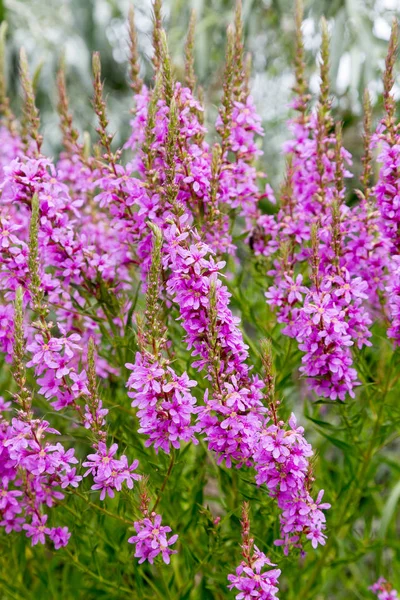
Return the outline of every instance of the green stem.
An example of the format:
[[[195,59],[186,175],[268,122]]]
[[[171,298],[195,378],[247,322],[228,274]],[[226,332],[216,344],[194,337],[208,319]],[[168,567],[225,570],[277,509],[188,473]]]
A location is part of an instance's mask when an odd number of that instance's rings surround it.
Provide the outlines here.
[[[154,505],[151,512],[154,512],[160,501],[165,488],[172,471],[175,461],[175,450],[176,449],[172,448],[171,455],[170,463],[166,474],[157,497]]]
[[[145,571],[141,572],[141,575],[152,589],[153,590],[156,592],[158,598],[161,598],[161,600],[164,600],[164,597],[157,588],[154,584],[150,577],[148,577],[146,573],[144,572]]]
[[[84,495],[79,492],[75,490],[71,490],[73,494],[74,494],[83,500],[91,507],[96,509],[104,514],[120,521],[131,526],[132,526],[134,519],[130,520],[124,518],[111,512],[106,509],[101,507],[87,499]]]
[[[63,548],[64,552],[66,552],[73,562],[76,567],[98,581],[103,585],[110,588],[118,591],[119,592],[124,592],[131,597],[133,590],[120,585],[118,585],[110,581],[106,580],[101,576],[97,574],[81,563],[77,557],[70,552],[67,548]]]
[[[7,581],[0,577],[0,583],[4,586],[4,590],[7,590],[7,593],[9,597],[14,599],[17,600],[23,600],[22,596],[18,595],[19,593],[12,591],[12,589],[10,585]]]

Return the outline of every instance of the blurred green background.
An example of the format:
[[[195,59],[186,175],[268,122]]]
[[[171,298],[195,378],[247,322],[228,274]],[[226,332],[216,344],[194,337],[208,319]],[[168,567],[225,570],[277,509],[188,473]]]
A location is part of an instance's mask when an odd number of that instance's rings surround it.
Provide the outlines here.
[[[21,45],[25,47],[33,70],[42,64],[37,90],[45,140],[45,151],[53,155],[59,150],[60,137],[56,109],[55,73],[60,57],[64,52],[67,64],[69,92],[76,122],[82,130],[94,131],[94,121],[91,106],[91,52],[98,49],[101,53],[111,121],[111,130],[116,132],[116,143],[122,142],[128,137],[129,111],[132,105],[131,91],[128,85],[126,59],[128,53],[126,18],[131,0],[3,0],[0,4],[0,17],[9,23],[8,46],[8,66],[11,96],[18,99],[19,87],[17,72],[18,51]],[[319,22],[323,14],[328,20],[332,36],[331,73],[335,115],[344,121],[345,143],[355,155],[356,171],[360,149],[359,127],[363,89],[368,84],[377,113],[380,105],[381,75],[392,18],[400,15],[400,0],[305,0],[305,18],[303,27],[311,92],[318,93],[318,74],[316,66],[320,41]],[[292,65],[294,49],[293,0],[243,0],[246,47],[253,55],[252,93],[265,127],[263,166],[276,186],[282,170],[281,144],[288,136],[286,122],[291,113],[288,107],[293,82]],[[190,12],[193,8],[197,14],[196,65],[199,81],[206,91],[208,120],[213,120],[219,99],[225,42],[225,30],[233,15],[235,0],[164,0],[164,24],[168,31],[170,48],[178,75],[183,66],[183,49]],[[134,0],[135,18],[138,31],[143,75],[147,81],[151,80],[151,16],[152,0]]]

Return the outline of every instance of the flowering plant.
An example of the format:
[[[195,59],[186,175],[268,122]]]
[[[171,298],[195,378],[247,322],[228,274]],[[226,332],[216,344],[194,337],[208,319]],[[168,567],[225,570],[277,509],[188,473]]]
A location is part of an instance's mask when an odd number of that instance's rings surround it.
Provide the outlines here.
[[[109,126],[98,52],[93,55],[93,105],[97,120],[97,142],[83,142],[70,113],[63,66],[57,77],[63,150],[55,160],[43,155],[39,113],[24,49],[19,60],[24,112],[19,122],[9,106],[4,71],[0,72],[0,347],[2,364],[0,410],[0,578],[4,598],[160,598],[203,599],[348,598],[375,593],[380,598],[397,598],[399,552],[394,515],[399,494],[398,474],[400,301],[399,174],[400,146],[393,91],[398,24],[393,25],[384,74],[384,115],[373,132],[370,96],[365,94],[363,173],[357,183],[332,106],[329,88],[329,31],[323,20],[319,96],[314,103],[306,87],[301,2],[296,3],[296,63],[291,138],[285,145],[287,175],[279,194],[261,183],[259,137],[264,134],[250,91],[250,71],[244,53],[240,1],[227,35],[226,61],[220,107],[213,130],[204,117],[205,104],[196,82],[193,54],[194,18],[188,30],[184,81],[176,79],[162,22],[160,0],[154,0],[153,81],[141,80],[133,11],[129,15],[130,73],[133,98],[131,133],[123,148],[115,148]],[[0,37],[0,51],[4,58],[4,25]],[[379,580],[371,586],[371,570]]]

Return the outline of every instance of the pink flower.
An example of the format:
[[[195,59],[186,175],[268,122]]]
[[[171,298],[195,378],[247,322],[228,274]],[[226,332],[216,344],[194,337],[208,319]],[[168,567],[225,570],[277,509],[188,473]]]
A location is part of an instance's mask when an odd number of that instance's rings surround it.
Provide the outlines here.
[[[176,550],[170,549],[170,546],[174,545],[179,537],[176,534],[167,539],[167,534],[171,532],[171,527],[161,525],[162,520],[161,516],[153,512],[150,516],[134,523],[136,534],[128,539],[129,543],[135,544],[135,557],[139,559],[139,565],[146,560],[153,564],[155,557],[161,554],[163,560],[166,564],[170,564],[170,555],[175,554]]]
[[[50,535],[51,529],[46,526],[48,515],[44,515],[38,516],[34,513],[31,524],[27,523],[23,525],[23,529],[26,530],[27,537],[32,537],[31,542],[32,546],[36,545],[39,541],[41,544],[45,544],[45,535]]]
[[[56,550],[67,545],[70,537],[71,537],[71,533],[69,532],[67,527],[57,527],[51,529],[49,533],[49,537],[53,542]]]

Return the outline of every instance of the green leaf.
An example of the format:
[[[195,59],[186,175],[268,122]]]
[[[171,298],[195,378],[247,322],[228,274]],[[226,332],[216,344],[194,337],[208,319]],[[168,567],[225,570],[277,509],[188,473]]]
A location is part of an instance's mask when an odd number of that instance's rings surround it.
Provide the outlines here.
[[[398,503],[400,498],[400,480],[392,490],[387,500],[382,512],[382,517],[379,529],[379,535],[381,538],[385,538],[389,525],[393,517]]]

